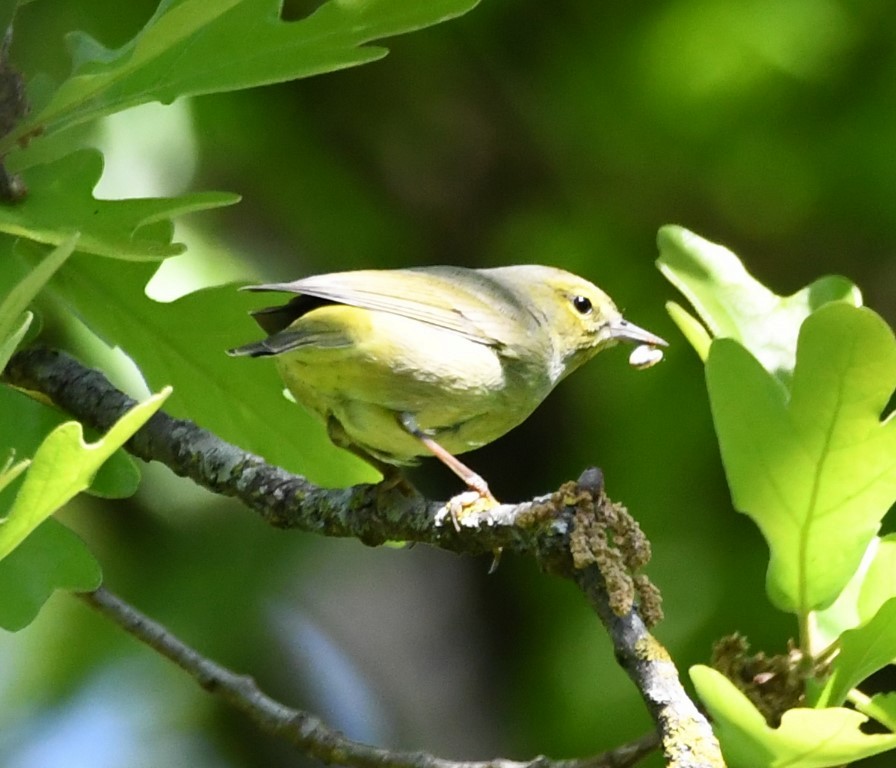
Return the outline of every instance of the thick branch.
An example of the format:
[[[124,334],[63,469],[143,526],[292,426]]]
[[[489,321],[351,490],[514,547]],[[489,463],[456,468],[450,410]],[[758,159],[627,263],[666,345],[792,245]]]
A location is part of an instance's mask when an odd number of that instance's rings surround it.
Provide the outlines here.
[[[317,717],[281,704],[264,693],[251,677],[237,674],[205,657],[170,633],[165,627],[144,615],[103,587],[93,592],[79,595],[89,604],[135,637],[175,663],[189,674],[204,688],[244,713],[264,731],[285,739],[303,752],[326,763],[353,766],[357,768],[627,768],[657,748],[659,741],[655,734],[649,734],[635,742],[603,754],[579,760],[552,761],[542,756],[526,762],[497,759],[486,761],[462,762],[446,760],[421,752],[398,752],[370,746],[353,741],[327,726]]]
[[[391,540],[426,542],[465,554],[486,554],[502,547],[531,552],[544,531],[514,526],[515,519],[527,510],[527,505],[501,507],[491,512],[495,525],[474,535],[460,536],[453,526],[435,524],[440,504],[428,501],[400,486],[386,491],[375,485],[361,485],[344,489],[323,489],[225,441],[189,421],[173,418],[160,411],[125,445],[128,451],[142,459],[160,461],[170,469],[215,493],[238,498],[274,527],[294,528],[335,537],[354,537],[372,546]],[[85,367],[68,355],[58,351],[36,348],[15,354],[4,372],[4,379],[15,386],[40,392],[83,423],[104,433],[137,402],[113,386],[101,372]]]
[[[595,548],[607,543],[606,532],[594,531],[584,521],[602,517],[618,525],[620,509],[604,495],[599,473],[587,471],[577,484],[569,484],[555,494],[515,506],[501,505],[480,521],[465,519],[459,529],[438,523],[438,514],[445,506],[408,494],[400,487],[387,491],[368,485],[336,490],[322,489],[224,441],[188,421],[173,419],[160,411],[126,445],[133,454],[148,461],[157,460],[213,492],[239,498],[271,524],[335,536],[353,536],[371,545],[394,539],[424,542],[458,553],[477,554],[503,549],[533,556],[543,569],[571,579],[583,590],[610,634],[618,659],[640,691],[658,727],[669,765],[685,768],[717,768],[724,765],[712,729],[684,692],[673,664],[664,648],[649,634],[630,594],[619,595],[618,568],[611,574],[606,570],[607,552]],[[83,422],[103,432],[136,403],[114,387],[100,372],[88,369],[66,354],[56,351],[32,349],[14,355],[3,376],[16,386],[41,392]],[[609,531],[635,542],[631,530]],[[649,598],[650,590],[630,590],[639,593],[642,603]],[[245,679],[223,670],[241,685],[246,686]],[[634,550],[627,554],[637,561],[644,554]],[[247,687],[250,701],[258,697]]]
[[[663,748],[669,766],[724,766],[717,741],[708,723],[679,683],[677,669],[665,648],[651,635],[637,611],[632,610],[620,616],[610,608],[604,578],[595,566],[576,572],[574,579],[585,594],[612,638],[617,660],[641,692],[647,706],[663,735]]]

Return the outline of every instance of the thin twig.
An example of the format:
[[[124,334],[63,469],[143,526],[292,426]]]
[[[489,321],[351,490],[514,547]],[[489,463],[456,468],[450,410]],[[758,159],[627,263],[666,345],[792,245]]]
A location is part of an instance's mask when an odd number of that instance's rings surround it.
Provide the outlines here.
[[[245,714],[264,731],[283,738],[306,754],[327,763],[363,768],[629,768],[658,747],[659,739],[655,733],[650,733],[631,743],[605,753],[577,760],[553,760],[540,756],[528,761],[515,761],[499,758],[486,761],[450,761],[422,752],[400,752],[366,745],[348,739],[311,714],[285,706],[263,692],[252,677],[238,674],[205,657],[172,634],[167,628],[143,614],[103,587],[95,591],[79,595],[82,599],[133,636],[173,662],[195,679],[198,684]]]

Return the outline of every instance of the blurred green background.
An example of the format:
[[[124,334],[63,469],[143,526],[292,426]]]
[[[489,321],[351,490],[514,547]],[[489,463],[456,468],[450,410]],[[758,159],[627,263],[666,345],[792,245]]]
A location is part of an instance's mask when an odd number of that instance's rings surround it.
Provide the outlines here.
[[[679,298],[654,268],[656,229],[677,222],[736,251],[755,275],[780,294],[790,294],[822,274],[842,273],[862,287],[866,302],[893,323],[896,306],[896,6],[881,1],[774,0],[613,3],[488,0],[459,20],[389,41],[390,56],[377,63],[300,82],[138,110],[97,126],[91,139],[106,151],[107,169],[98,196],[142,196],[200,189],[231,190],[244,196],[239,206],[188,218],[179,231],[192,250],[165,266],[155,288],[168,297],[207,282],[292,279],[322,271],[448,263],[473,267],[542,262],[575,271],[607,289],[630,319],[673,342],[663,364],[643,373],[628,367],[625,350],[608,351],[563,384],[523,427],[467,458],[503,501],[548,492],[594,463],[604,469],[610,496],[627,504],[654,544],[651,578],[662,588],[667,619],[655,630],[681,669],[707,659],[714,640],[737,629],[767,653],[782,652],[797,627],[764,598],[765,544],[750,523],[731,509],[708,411],[701,364],[665,314],[664,301]],[[144,489],[129,504],[80,500],[63,517],[86,537],[104,566],[107,585],[205,653],[245,673],[286,703],[318,713],[356,739],[456,758],[576,756],[611,748],[651,727],[637,693],[617,665],[597,620],[571,585],[539,574],[531,562],[506,556],[497,574],[487,577],[487,560],[465,560],[423,547],[398,551],[268,529],[243,508],[200,491],[158,467],[144,467]],[[293,766],[304,760],[201,691],[190,680],[67,595],[56,595],[33,625],[16,635],[0,634],[0,763],[9,768],[72,766]],[[154,4],[78,2],[28,4],[21,9],[12,56],[25,73],[67,74],[66,31],[84,28],[108,46],[121,45],[147,21]],[[429,461],[411,477],[430,496],[443,499],[459,490],[451,473]],[[225,384],[234,403],[241,397],[238,367]],[[318,4],[294,1],[285,14],[300,18]],[[248,318],[235,346],[257,335]]]

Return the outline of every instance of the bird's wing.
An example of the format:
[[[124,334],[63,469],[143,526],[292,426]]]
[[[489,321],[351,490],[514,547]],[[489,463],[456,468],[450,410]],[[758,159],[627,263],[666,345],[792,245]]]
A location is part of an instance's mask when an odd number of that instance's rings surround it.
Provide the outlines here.
[[[292,282],[252,286],[248,290],[289,292],[299,294],[286,305],[258,311],[254,316],[264,329],[273,335],[285,330],[295,320],[321,304],[320,300],[395,314],[455,332],[475,342],[491,346],[504,347],[511,345],[518,336],[521,325],[528,332],[534,331],[532,314],[512,290],[479,271],[454,267],[425,267],[413,269],[393,270],[367,270],[318,275]]]
[[[273,333],[265,339],[228,350],[228,355],[235,356],[262,357],[275,355],[305,347],[309,347],[335,349],[351,347],[353,343],[352,339],[338,328],[322,331],[310,331],[304,328],[293,330],[287,329]]]

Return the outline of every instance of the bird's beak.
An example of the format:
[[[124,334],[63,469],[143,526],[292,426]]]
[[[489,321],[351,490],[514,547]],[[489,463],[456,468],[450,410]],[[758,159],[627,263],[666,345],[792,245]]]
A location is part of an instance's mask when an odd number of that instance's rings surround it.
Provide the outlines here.
[[[629,322],[620,316],[618,319],[612,321],[609,325],[609,332],[610,338],[618,340],[665,347],[669,344],[663,339]]]

